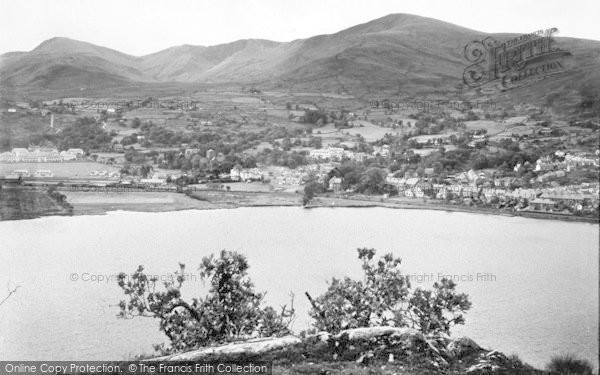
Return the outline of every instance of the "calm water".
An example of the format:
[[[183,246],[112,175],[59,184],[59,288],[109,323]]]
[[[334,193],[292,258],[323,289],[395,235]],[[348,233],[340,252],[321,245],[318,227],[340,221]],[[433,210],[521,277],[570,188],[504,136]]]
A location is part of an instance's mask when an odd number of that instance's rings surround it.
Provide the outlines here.
[[[251,275],[258,289],[268,291],[267,302],[279,306],[288,302],[290,290],[294,292],[298,317],[293,328],[300,330],[309,327],[308,303],[304,297],[305,290],[315,296],[323,292],[332,276],[360,276],[360,267],[356,255],[356,247],[374,247],[382,254],[389,251],[403,258],[403,270],[414,277],[414,285],[429,286],[442,275],[453,275],[466,281],[459,283],[459,290],[470,294],[473,304],[465,325],[454,330],[454,335],[468,335],[483,346],[517,354],[532,365],[543,366],[553,354],[574,352],[598,365],[598,225],[432,211],[340,208],[308,210],[292,207],[158,213],[113,212],[105,216],[55,217],[0,223],[0,298],[8,281],[22,286],[0,309],[0,359],[11,360],[36,359],[126,359],[138,354],[152,352],[151,344],[164,341],[155,319],[120,320],[115,317],[121,293],[114,280],[97,282],[92,279],[113,275],[121,271],[133,272],[139,263],[145,265],[149,273],[160,275],[175,271],[179,262],[187,263],[190,274],[185,293],[188,297],[198,293],[204,286],[195,272],[203,256],[225,249],[243,252],[250,259]]]

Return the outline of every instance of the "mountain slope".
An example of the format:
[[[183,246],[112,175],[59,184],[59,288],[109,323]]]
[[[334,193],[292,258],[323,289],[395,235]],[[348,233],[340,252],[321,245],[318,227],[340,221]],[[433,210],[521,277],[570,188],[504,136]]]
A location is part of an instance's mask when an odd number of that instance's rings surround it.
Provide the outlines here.
[[[321,35],[285,43],[250,39],[208,47],[187,45],[169,48],[150,55],[135,57],[117,51],[87,43],[64,38],[54,38],[44,42],[30,52],[14,52],[0,56],[0,84],[4,87],[50,89],[117,86],[144,83],[182,82],[189,83],[250,83],[265,87],[283,87],[302,90],[357,91],[374,94],[384,90],[390,92],[422,92],[453,89],[461,83],[463,71],[467,64],[462,54],[466,44],[490,35],[433,19],[404,14],[393,14],[328,35]],[[600,42],[568,38],[557,38],[558,44],[573,53],[574,70],[563,75],[567,78],[581,82],[597,78],[600,65]],[[511,34],[492,35],[498,40],[510,39]]]
[[[5,86],[33,86],[43,88],[66,88],[82,86],[106,86],[123,84],[130,81],[146,81],[146,76],[136,67],[139,63],[137,58],[117,51],[87,43],[64,38],[53,38],[44,42],[30,52],[17,54],[5,54],[0,57],[0,85]]]

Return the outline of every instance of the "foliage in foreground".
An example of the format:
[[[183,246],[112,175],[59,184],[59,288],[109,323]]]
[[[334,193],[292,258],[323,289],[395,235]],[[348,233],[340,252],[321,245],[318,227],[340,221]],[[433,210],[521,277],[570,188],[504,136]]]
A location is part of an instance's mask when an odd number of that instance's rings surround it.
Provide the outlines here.
[[[591,375],[593,372],[592,365],[588,361],[577,358],[574,354],[566,354],[565,355],[553,356],[550,361],[546,366],[548,371],[553,374],[568,375]]]
[[[333,333],[352,328],[379,326],[410,327],[418,329],[425,335],[448,334],[453,325],[464,324],[464,313],[472,306],[466,294],[460,294],[455,291],[456,285],[452,280],[443,279],[433,284],[433,290],[411,289],[409,277],[402,274],[399,268],[401,262],[401,258],[394,258],[392,254],[386,254],[375,263],[373,258],[377,250],[362,248],[358,250],[358,257],[362,262],[364,277],[362,281],[353,280],[347,277],[342,280],[333,278],[326,292],[314,300],[307,293],[312,305],[310,315],[315,321],[314,325],[316,329]]]
[[[201,279],[209,281],[209,289],[205,298],[195,298],[189,303],[181,298],[181,288],[185,278],[185,266],[180,263],[180,269],[172,279],[164,282],[164,291],[157,290],[157,278],[150,277],[144,273],[144,269],[141,265],[129,280],[125,273],[119,274],[118,284],[129,299],[119,302],[120,312],[118,317],[129,318],[140,316],[160,319],[160,328],[170,340],[171,346],[155,345],[155,349],[163,354],[186,351],[202,346],[219,343],[241,338],[278,336],[289,333],[288,327],[294,315],[293,304],[290,310],[284,305],[280,313],[270,306],[262,307],[265,294],[254,291],[254,285],[246,273],[249,267],[246,257],[237,253],[223,250],[217,259],[213,255],[204,258],[199,268]]]
[[[158,345],[155,349],[165,354],[192,350],[198,347],[253,337],[281,336],[290,333],[289,326],[294,316],[293,299],[291,310],[284,306],[280,312],[271,307],[262,307],[264,293],[257,293],[247,273],[249,266],[245,257],[237,253],[223,250],[218,257],[211,256],[204,258],[199,268],[201,278],[209,282],[208,294],[203,298],[195,298],[189,303],[181,297],[181,288],[185,278],[185,266],[180,263],[180,270],[158,290],[158,280],[145,274],[142,266],[129,278],[123,273],[119,274],[118,283],[128,299],[119,303],[121,318],[132,318],[137,316],[159,318],[160,328],[170,340],[170,346]],[[454,281],[444,279],[433,285],[433,290],[411,289],[409,277],[402,274],[399,268],[401,260],[389,253],[374,263],[375,249],[357,249],[364,273],[364,280],[358,281],[347,278],[340,280],[334,278],[326,292],[314,300],[306,293],[313,307],[310,313],[316,329],[333,333],[352,328],[380,326],[409,327],[419,329],[423,334],[432,336],[448,334],[452,325],[465,323],[463,315],[471,306],[467,295],[456,293]]]

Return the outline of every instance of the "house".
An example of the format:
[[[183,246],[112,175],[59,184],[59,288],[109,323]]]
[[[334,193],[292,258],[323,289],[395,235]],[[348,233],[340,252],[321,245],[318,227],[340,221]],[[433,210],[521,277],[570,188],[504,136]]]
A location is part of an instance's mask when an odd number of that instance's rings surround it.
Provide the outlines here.
[[[263,175],[262,171],[257,168],[253,168],[249,169],[242,169],[240,172],[240,180],[243,181],[259,181],[263,179]]]
[[[148,179],[141,179],[140,182],[141,184],[153,186],[157,186],[164,185],[166,184],[166,180],[153,177],[154,178]]]
[[[417,198],[421,198],[427,196],[431,196],[433,191],[432,184],[428,183],[429,182],[420,181],[415,185],[414,189],[415,195]]]
[[[346,152],[346,154],[345,154],[349,159],[354,160],[358,162],[363,162],[368,159],[369,155],[363,152],[355,152],[357,153],[351,152]]]
[[[342,183],[343,181],[341,177],[332,177],[329,181],[329,189],[332,190],[337,193],[338,191],[339,193],[342,189]]]
[[[7,112],[10,113],[16,113],[16,108],[8,108]]]
[[[85,152],[80,148],[71,148],[67,150],[69,152],[75,154],[76,158],[82,158],[85,154]]]
[[[373,147],[374,151],[373,152],[373,156],[375,156],[388,157],[390,153],[390,146],[388,145],[384,145],[382,146],[375,146]]]
[[[62,151],[61,150],[60,155],[63,161],[69,161],[74,160],[77,158],[76,154],[68,151]]]
[[[549,199],[558,202],[563,202],[566,204],[580,204],[584,202],[588,197],[582,194],[566,192],[562,191],[560,192],[546,192],[542,193],[541,198],[545,199]]]
[[[16,155],[15,155],[11,152],[5,152],[0,154],[0,162],[16,162],[18,161]]]
[[[509,187],[510,185],[515,179],[511,177],[504,177],[502,178],[498,178],[494,179],[494,185],[497,187]]]
[[[452,196],[451,191],[450,191],[444,187],[445,188],[440,188],[437,192],[435,196],[436,199],[440,199],[445,200]]]
[[[396,177],[395,178],[393,173],[389,173],[386,177],[386,183],[397,186],[402,186],[406,183],[406,179],[404,178]]]
[[[241,169],[235,167],[230,170],[230,179],[233,181],[240,181]]]
[[[536,161],[536,165],[535,170],[537,172],[542,171],[546,171],[554,169],[556,165],[557,164],[553,163],[550,157],[546,156],[541,158]]]
[[[477,198],[479,195],[479,188],[478,188],[475,186],[466,186],[462,189],[461,193],[463,197],[468,198]]]
[[[531,207],[535,210],[542,211],[548,211],[553,210],[556,204],[555,200],[541,198],[532,199],[529,203]]]

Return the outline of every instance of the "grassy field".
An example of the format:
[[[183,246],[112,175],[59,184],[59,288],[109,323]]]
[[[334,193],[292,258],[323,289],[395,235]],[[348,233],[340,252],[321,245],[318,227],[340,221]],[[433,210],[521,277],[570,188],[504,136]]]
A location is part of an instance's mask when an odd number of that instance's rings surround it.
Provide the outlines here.
[[[109,165],[91,162],[65,162],[63,163],[0,163],[0,176],[8,175],[17,169],[27,169],[31,175],[37,170],[49,170],[53,172],[55,178],[67,178],[106,179],[106,177],[90,176],[93,171],[99,171],[116,172],[120,169]]]
[[[370,142],[375,141],[384,137],[386,133],[396,134],[396,133],[400,134],[400,129],[393,130],[395,129],[381,127],[373,124],[370,121],[358,120],[354,123],[359,125],[348,129],[338,129],[331,123],[323,127],[315,129],[314,134],[322,137],[324,145],[337,142],[338,141],[343,141],[356,135],[360,135],[365,138],[366,141]],[[331,142],[332,139],[336,141]]]

